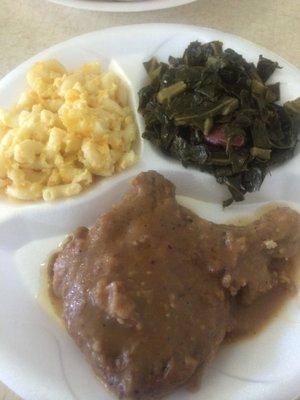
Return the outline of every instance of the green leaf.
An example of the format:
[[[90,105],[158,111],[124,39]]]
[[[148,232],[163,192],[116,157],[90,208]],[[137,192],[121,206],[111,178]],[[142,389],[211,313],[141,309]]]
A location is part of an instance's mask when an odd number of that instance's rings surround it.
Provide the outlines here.
[[[280,68],[277,62],[274,62],[260,55],[259,58],[259,60],[257,66],[257,71],[259,75],[263,82],[266,82],[273,73],[277,68]]]
[[[266,100],[268,103],[272,103],[278,101],[280,98],[280,85],[277,81],[277,83],[269,85],[266,86],[266,92],[265,96]]]
[[[143,64],[146,71],[151,81],[155,81],[158,78],[168,69],[168,65],[164,63],[159,63],[155,57],[152,57],[148,62],[144,62]]]
[[[299,97],[293,101],[288,101],[283,105],[284,109],[288,115],[292,117],[295,121],[299,121],[300,119],[300,97]]]
[[[271,148],[270,139],[269,141],[268,131],[265,122],[258,118],[257,117],[254,121],[251,131],[252,140],[254,147],[266,149],[270,149]]]

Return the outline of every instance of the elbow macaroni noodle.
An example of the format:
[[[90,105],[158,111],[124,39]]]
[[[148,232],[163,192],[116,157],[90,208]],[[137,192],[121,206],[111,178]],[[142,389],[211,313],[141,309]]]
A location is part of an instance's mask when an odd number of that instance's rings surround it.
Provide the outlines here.
[[[68,72],[56,59],[37,63],[27,73],[28,90],[21,95],[16,105],[9,111],[0,110],[0,191],[4,191],[8,196],[23,200],[34,200],[42,198],[47,202],[62,197],[74,196],[92,183],[94,176],[107,177],[132,165],[136,162],[137,157],[132,147],[137,137],[137,128],[128,101],[128,92],[118,77],[111,71],[103,72],[98,62],[89,63],[74,72]]]

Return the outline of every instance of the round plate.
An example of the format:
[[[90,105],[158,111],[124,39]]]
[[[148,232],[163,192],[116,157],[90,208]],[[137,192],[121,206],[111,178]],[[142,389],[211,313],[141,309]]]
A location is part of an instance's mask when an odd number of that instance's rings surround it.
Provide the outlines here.
[[[10,202],[3,197],[0,201],[0,379],[26,400],[86,400],[113,399],[97,379],[77,347],[45,303],[41,291],[42,263],[68,232],[79,226],[92,224],[97,216],[111,207],[127,189],[129,180],[142,170],[156,169],[174,182],[178,193],[189,198],[179,198],[201,215],[217,222],[226,222],[235,216],[255,211],[259,206],[267,202],[281,200],[300,204],[300,155],[298,150],[293,159],[273,171],[271,176],[267,177],[260,192],[249,194],[243,203],[234,205],[224,211],[220,204],[227,195],[226,190],[215,182],[214,177],[191,168],[185,170],[178,162],[166,158],[149,143],[140,139],[140,160],[134,167],[116,176],[104,179],[80,196],[51,203],[36,202],[31,204]],[[283,68],[275,72],[273,80],[282,82],[282,101],[295,98],[300,92],[300,74],[298,70],[276,55],[245,40],[219,31],[190,26],[161,24],[151,24],[113,28],[80,36],[46,50],[21,65],[0,81],[0,106],[9,107],[24,88],[26,71],[36,60],[56,58],[69,68],[74,68],[87,61],[99,60],[107,67],[113,68],[130,86],[133,108],[137,108],[137,91],[147,81],[142,62],[154,55],[163,61],[170,55],[179,56],[192,39],[204,42],[218,39],[223,41],[225,47],[230,47],[241,53],[250,61],[255,62],[260,54],[278,61]],[[171,395],[172,399],[209,400],[292,400],[300,393],[300,296],[295,296],[274,321],[261,333],[255,337],[221,348],[216,358],[207,369],[199,393],[190,393],[182,389]],[[136,118],[141,133],[143,129],[143,121],[137,113]],[[199,199],[196,203],[190,198]]]
[[[140,0],[136,1],[132,0],[125,0],[121,1],[115,0],[110,1],[94,0],[48,0],[54,3],[62,5],[76,8],[80,9],[93,10],[107,12],[138,12],[163,9],[175,7],[186,4],[196,1],[197,0]]]

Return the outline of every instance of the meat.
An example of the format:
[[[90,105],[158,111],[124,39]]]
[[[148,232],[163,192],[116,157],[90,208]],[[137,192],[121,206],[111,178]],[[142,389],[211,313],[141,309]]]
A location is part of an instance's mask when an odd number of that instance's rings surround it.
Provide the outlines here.
[[[161,396],[186,383],[214,357],[227,332],[231,330],[233,325],[232,305],[237,295],[248,304],[282,282],[289,284],[285,266],[295,256],[300,243],[300,223],[298,214],[288,208],[276,208],[257,221],[245,227],[216,225],[200,218],[177,203],[173,184],[157,173],[150,171],[139,175],[133,180],[131,188],[120,203],[109,212],[101,216],[90,230],[85,228],[78,229],[54,258],[50,267],[54,295],[61,301],[63,318],[67,329],[105,385],[122,397],[135,398]]]

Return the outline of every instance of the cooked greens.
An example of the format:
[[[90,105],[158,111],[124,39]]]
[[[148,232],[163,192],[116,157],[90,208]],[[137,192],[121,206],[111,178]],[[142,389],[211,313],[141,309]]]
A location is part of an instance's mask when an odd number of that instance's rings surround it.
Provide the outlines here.
[[[139,93],[139,109],[145,120],[145,130],[143,137],[148,139],[165,153],[180,160],[184,166],[193,166],[213,174],[219,183],[227,185],[232,197],[224,202],[224,206],[243,200],[246,193],[259,190],[271,165],[280,163],[292,157],[297,141],[300,118],[300,98],[294,101],[289,101],[282,106],[276,103],[280,98],[279,83],[267,84],[268,80],[275,70],[280,67],[277,63],[260,56],[257,65],[247,62],[242,56],[231,49],[223,50],[222,42],[216,41],[204,44],[197,42],[191,42],[180,58],[169,57],[169,63],[158,62],[154,57],[143,64],[151,81],[149,85],[142,88]]]

